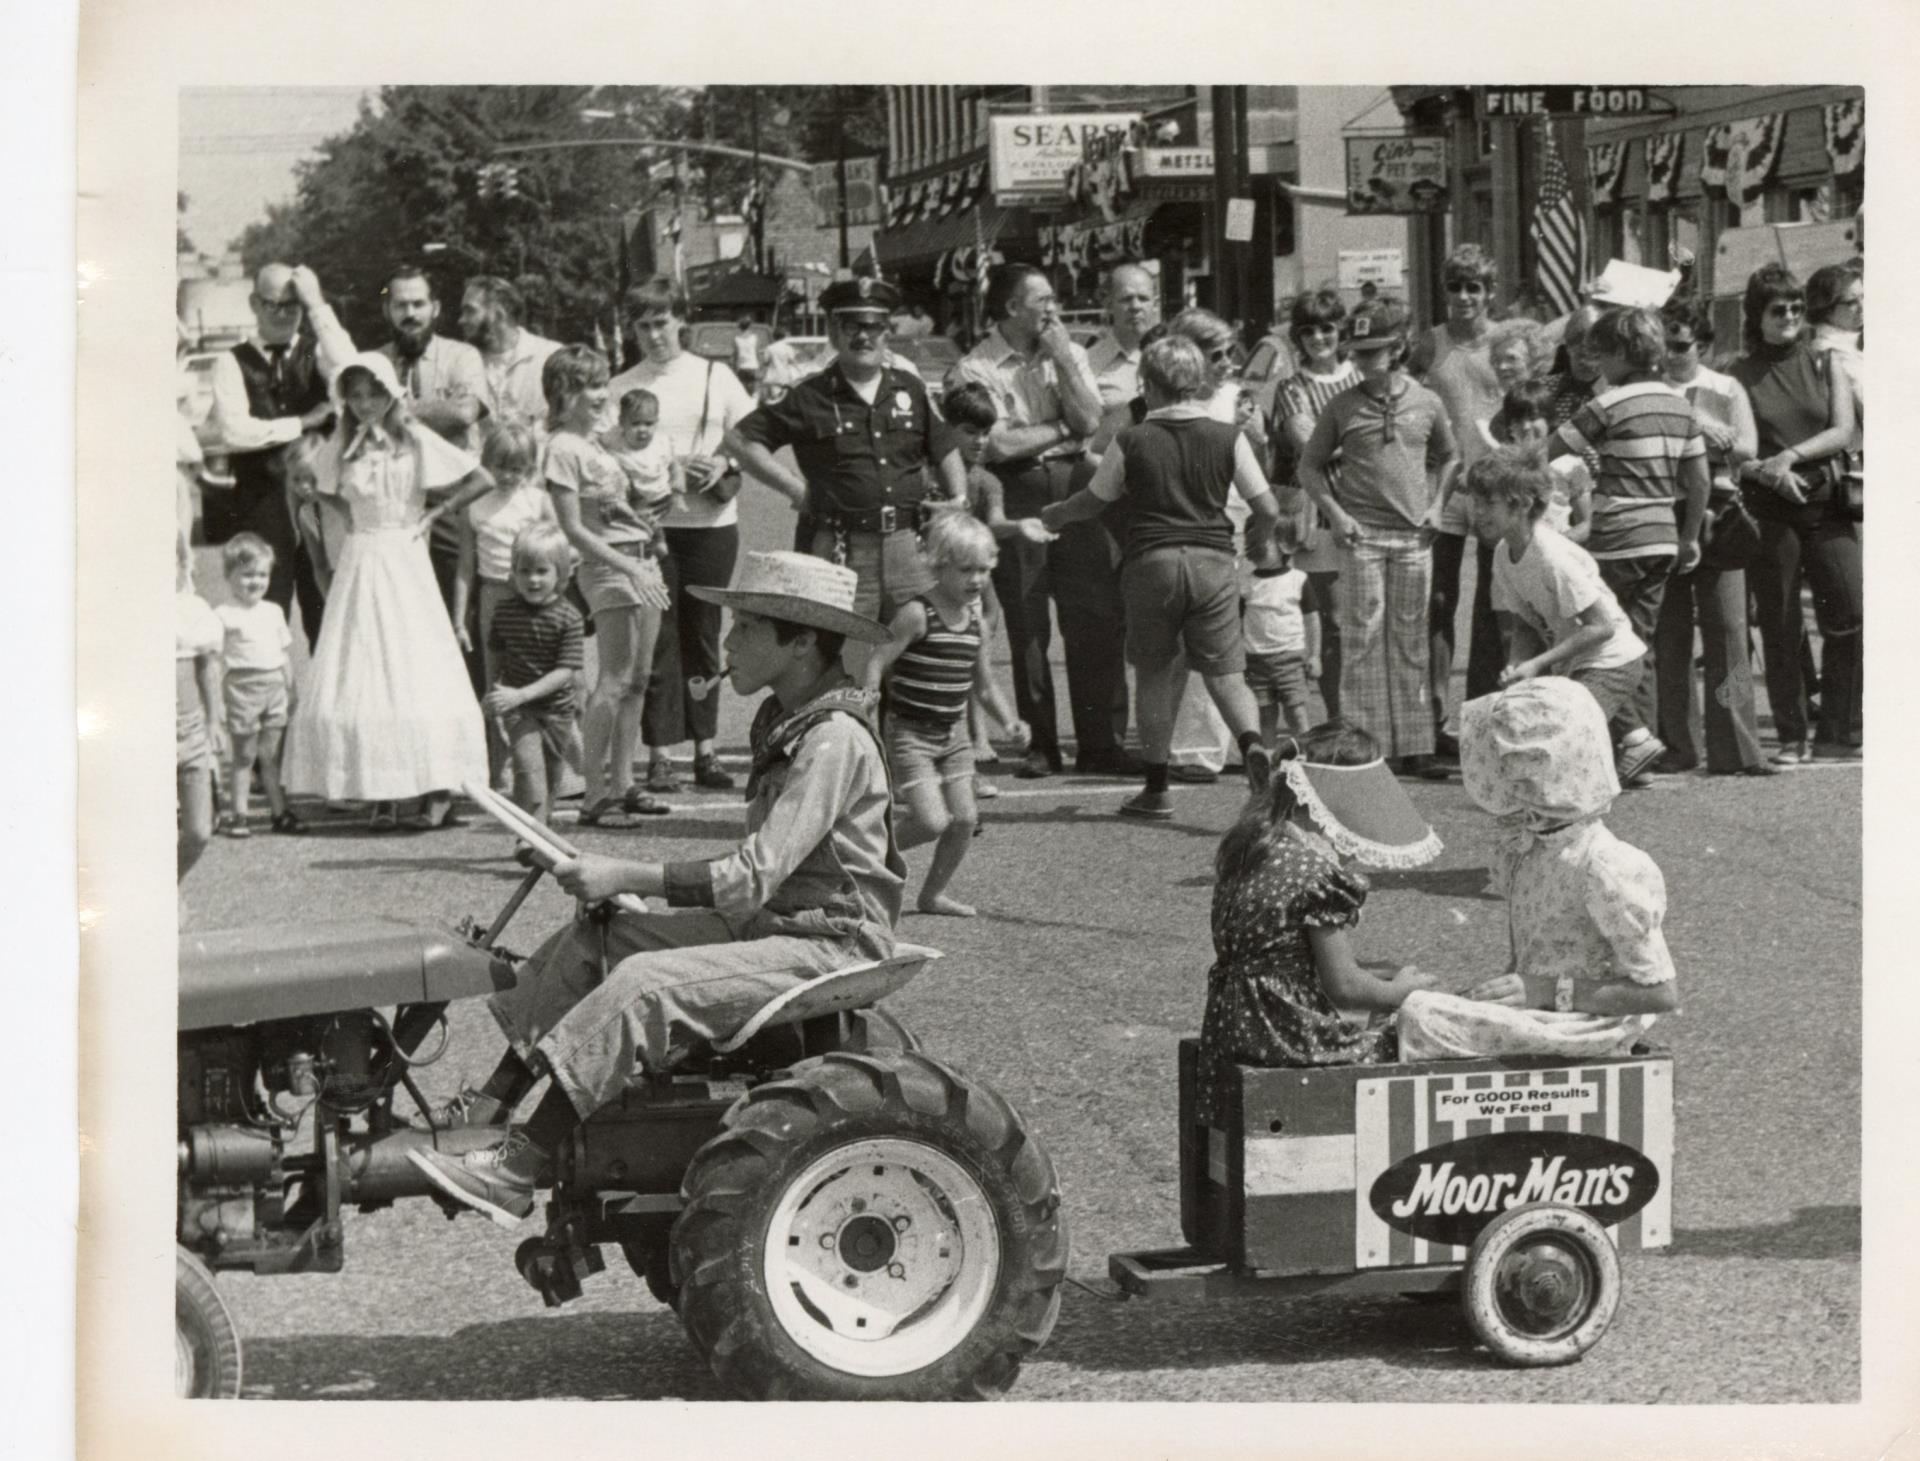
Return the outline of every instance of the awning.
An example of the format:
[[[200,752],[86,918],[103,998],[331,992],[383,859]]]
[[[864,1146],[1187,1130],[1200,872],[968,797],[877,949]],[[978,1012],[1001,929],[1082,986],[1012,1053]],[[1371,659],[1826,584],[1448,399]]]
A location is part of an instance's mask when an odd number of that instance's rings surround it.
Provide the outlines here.
[[[1030,246],[1037,235],[1031,211],[1024,207],[1003,207],[991,202],[983,202],[976,208],[957,211],[948,216],[911,223],[899,229],[882,229],[875,234],[874,249],[884,270],[890,273],[929,262],[952,250],[972,247],[983,238],[1004,251],[1009,244]]]
[[[770,306],[781,298],[784,286],[782,279],[745,270],[725,275],[708,288],[692,297],[691,304],[703,308],[724,308]]]

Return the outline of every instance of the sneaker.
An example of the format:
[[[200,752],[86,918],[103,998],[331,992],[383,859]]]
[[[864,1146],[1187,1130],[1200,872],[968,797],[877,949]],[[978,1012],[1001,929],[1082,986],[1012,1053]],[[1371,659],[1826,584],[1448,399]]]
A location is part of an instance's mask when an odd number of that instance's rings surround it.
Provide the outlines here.
[[[1169,774],[1170,780],[1184,784],[1202,785],[1216,783],[1219,773],[1202,765],[1190,763],[1182,763],[1170,767]]]
[[[523,1133],[511,1129],[499,1145],[454,1157],[437,1151],[416,1148],[408,1153],[409,1160],[443,1193],[484,1213],[503,1228],[513,1229],[532,1212],[535,1202],[535,1184],[512,1170],[509,1163],[528,1154],[532,1147]]]
[[[1146,820],[1170,820],[1175,813],[1170,792],[1145,790],[1119,804],[1118,813],[1123,816]]]
[[[694,762],[693,779],[698,787],[711,790],[733,790],[736,785],[735,778],[722,768],[716,755],[697,756]]]
[[[1272,765],[1271,755],[1264,745],[1254,744],[1249,746],[1244,754],[1244,768],[1250,791],[1255,797],[1265,794],[1270,782]]]
[[[1807,759],[1818,761],[1847,762],[1860,762],[1863,758],[1863,751],[1861,747],[1841,742],[1817,741],[1813,743]]]
[[[1811,759],[1807,744],[1802,742],[1784,742],[1780,748],[1770,759],[1773,765],[1785,767],[1797,766]]]
[[[1000,795],[998,788],[989,780],[976,774],[973,780],[973,792],[976,800],[994,799]]]
[[[1657,737],[1650,736],[1620,750],[1616,766],[1618,778],[1623,786],[1633,781],[1644,772],[1649,771],[1666,752],[1667,748]]]
[[[477,1088],[466,1087],[431,1113],[432,1122],[436,1128],[488,1125],[506,1125],[511,1113],[499,1099]]]

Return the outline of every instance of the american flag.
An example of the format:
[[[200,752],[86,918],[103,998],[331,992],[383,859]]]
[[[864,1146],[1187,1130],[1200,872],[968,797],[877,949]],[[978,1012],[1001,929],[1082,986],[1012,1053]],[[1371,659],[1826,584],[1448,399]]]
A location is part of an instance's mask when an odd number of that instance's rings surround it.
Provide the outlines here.
[[[1537,283],[1561,312],[1570,312],[1580,304],[1579,287],[1586,273],[1586,236],[1583,218],[1575,205],[1569,175],[1554,139],[1550,118],[1542,116],[1537,123],[1541,159],[1539,189],[1530,231],[1537,247]]]

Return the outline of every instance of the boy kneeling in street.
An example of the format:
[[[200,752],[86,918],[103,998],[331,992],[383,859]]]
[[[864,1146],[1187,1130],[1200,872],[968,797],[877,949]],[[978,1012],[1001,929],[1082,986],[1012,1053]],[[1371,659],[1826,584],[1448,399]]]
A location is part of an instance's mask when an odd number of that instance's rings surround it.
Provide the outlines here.
[[[871,721],[873,699],[844,671],[839,658],[846,637],[877,645],[890,637],[884,626],[851,612],[857,581],[853,571],[805,554],[747,553],[737,589],[688,591],[733,610],[725,673],[740,696],[771,689],[753,723],[746,838],[734,851],[707,861],[643,862],[586,854],[554,868],[561,887],[588,906],[624,894],[666,899],[671,911],[581,918],[546,941],[523,965],[517,986],[489,1001],[510,1046],[481,1091],[464,1093],[445,1114],[449,1123],[504,1122],[540,1077],[551,1073],[554,1083],[524,1126],[511,1128],[497,1146],[460,1156],[417,1150],[409,1157],[442,1191],[511,1227],[531,1212],[537,1188],[551,1181],[550,1158],[579,1123],[621,1095],[637,1067],[660,1072],[695,1042],[725,1039],[768,999],[826,972],[891,956],[907,870],[895,846],[886,764]]]
[[[1269,484],[1239,426],[1212,420],[1201,397],[1208,387],[1207,365],[1195,343],[1171,335],[1144,350],[1140,370],[1148,412],[1145,421],[1121,432],[1085,488],[1042,511],[1041,521],[1050,532],[1099,514],[1124,497],[1129,504],[1120,581],[1126,608],[1126,656],[1136,669],[1137,714],[1146,784],[1142,792],[1119,806],[1121,815],[1156,820],[1172,818],[1168,764],[1176,708],[1174,663],[1181,644],[1241,749],[1253,793],[1264,792],[1271,762],[1260,733],[1258,708],[1243,677],[1246,663],[1232,522],[1225,511],[1229,495],[1237,490],[1251,511],[1250,547],[1269,536],[1279,515]]]

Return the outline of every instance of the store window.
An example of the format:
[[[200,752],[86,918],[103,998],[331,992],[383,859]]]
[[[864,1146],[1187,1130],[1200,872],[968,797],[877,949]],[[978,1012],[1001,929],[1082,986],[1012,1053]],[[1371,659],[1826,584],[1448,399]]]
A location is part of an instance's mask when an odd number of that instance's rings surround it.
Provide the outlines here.
[[[1598,211],[1596,232],[1600,261],[1617,258],[1633,264],[1645,264],[1650,254],[1646,213],[1639,204],[1627,204],[1604,208]]]

